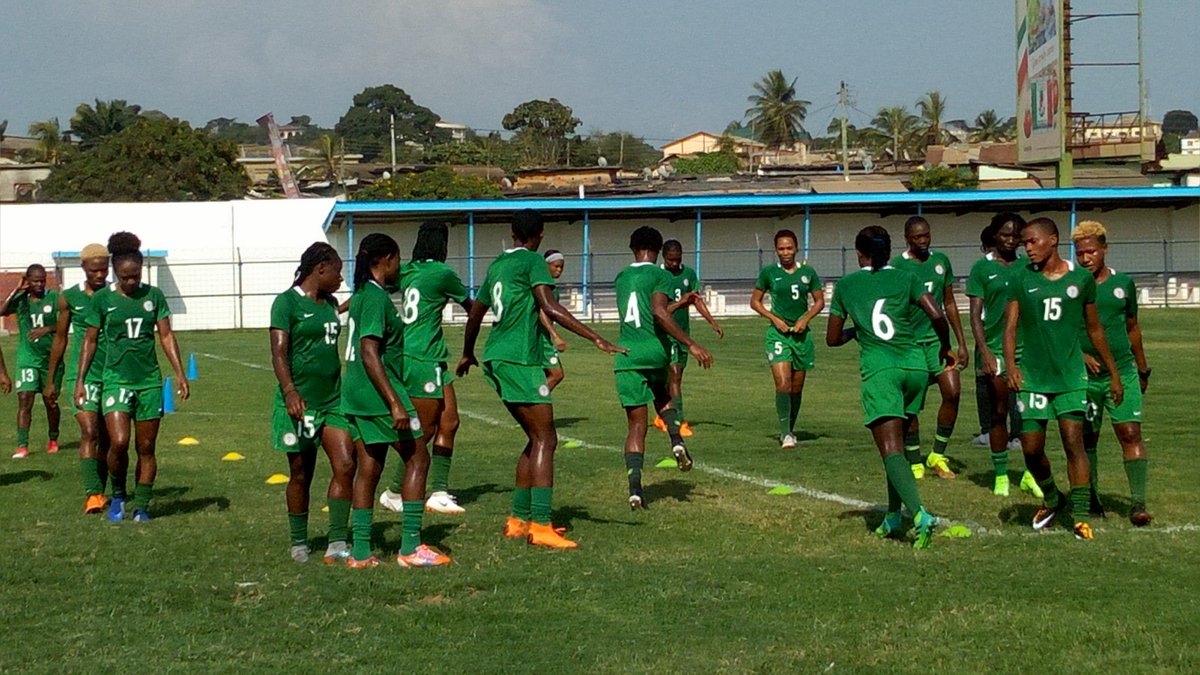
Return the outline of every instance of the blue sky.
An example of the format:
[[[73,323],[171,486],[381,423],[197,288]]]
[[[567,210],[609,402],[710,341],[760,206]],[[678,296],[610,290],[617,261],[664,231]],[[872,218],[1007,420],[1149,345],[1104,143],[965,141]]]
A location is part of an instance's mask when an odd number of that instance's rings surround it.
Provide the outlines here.
[[[446,119],[481,128],[498,128],[503,115],[525,99],[556,97],[574,108],[584,131],[624,129],[660,142],[698,130],[720,131],[728,121],[741,118],[754,82],[771,69],[782,69],[811,104],[808,128],[821,135],[832,117],[839,81],[846,80],[855,102],[850,121],[863,126],[880,106],[912,103],[927,90],[939,89],[948,101],[949,117],[970,119],[988,107],[1010,116],[1014,105],[1014,8],[1012,0],[771,0],[749,3],[705,1],[359,0],[355,2],[186,0],[136,2],[44,0],[0,3],[0,116],[10,120],[9,134],[22,134],[32,121],[58,116],[64,126],[80,101],[121,98],[200,124],[219,116],[249,121],[270,110],[282,119],[304,113],[331,127],[363,87],[393,82]],[[1200,63],[1200,3],[1196,0],[1146,0],[1146,66],[1151,114],[1157,119],[1173,107],[1200,111],[1195,64]],[[1137,109],[1136,69],[1077,70],[1076,109],[1095,112]],[[1097,19],[1076,24],[1077,60],[1132,60],[1136,55],[1134,19]],[[1077,11],[1132,11],[1136,0],[1076,0]]]

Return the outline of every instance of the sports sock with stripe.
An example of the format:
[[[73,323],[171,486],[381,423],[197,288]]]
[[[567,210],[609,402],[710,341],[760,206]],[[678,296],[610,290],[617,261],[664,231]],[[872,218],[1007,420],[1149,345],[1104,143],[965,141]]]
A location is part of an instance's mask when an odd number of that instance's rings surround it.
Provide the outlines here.
[[[678,418],[682,425],[686,420],[683,410],[683,397],[681,393],[680,396],[672,398],[673,406],[678,414]]]
[[[1090,489],[1088,485],[1082,486],[1072,486],[1070,490],[1070,499],[1072,515],[1075,522],[1086,522],[1089,516],[1090,494]]]
[[[81,475],[86,495],[91,496],[103,493],[103,486],[101,482],[99,470],[99,460],[92,458],[82,458],[80,462]]]
[[[953,433],[955,424],[947,425],[938,424],[936,428],[936,432],[934,437],[933,452],[944,455],[950,438]]]
[[[802,400],[802,394],[792,393],[788,395],[790,400],[789,432],[794,434],[796,421],[800,411]]]
[[[920,450],[920,439],[919,434],[910,430],[904,434],[904,457],[908,460],[910,464],[920,464],[922,461]]]
[[[29,427],[24,428],[18,427],[16,434],[18,448],[27,448],[29,441]]]
[[[136,483],[133,500],[134,510],[147,511],[151,500],[153,489],[153,483]]]
[[[643,487],[641,481],[642,475],[642,470],[644,463],[644,453],[625,453],[624,458],[630,491],[639,490]]]
[[[1003,476],[1007,476],[1008,466],[1008,451],[1005,450],[997,453],[990,453],[994,471],[994,475],[998,477]]]
[[[673,446],[682,443],[682,438],[680,434],[680,419],[677,411],[673,408],[666,408],[659,414],[666,426],[668,435]]]
[[[354,508],[351,512],[351,519],[353,536],[352,555],[355,560],[366,561],[371,555],[371,535],[373,515],[373,508],[362,509]]]

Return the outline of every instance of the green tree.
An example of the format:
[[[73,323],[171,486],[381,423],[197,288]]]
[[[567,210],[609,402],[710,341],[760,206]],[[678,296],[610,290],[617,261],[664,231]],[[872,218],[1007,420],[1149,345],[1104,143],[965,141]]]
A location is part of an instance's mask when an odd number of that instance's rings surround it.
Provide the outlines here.
[[[448,168],[440,167],[424,172],[395,175],[379,181],[353,194],[353,200],[358,201],[489,199],[502,197],[503,193],[495,184],[484,178],[476,176],[459,176]]]
[[[663,157],[661,152],[645,142],[643,138],[626,131],[616,131],[606,132],[595,130],[588,134],[587,140],[594,145],[598,156],[604,157],[610,165],[620,165],[628,168],[639,169],[654,165]]]
[[[502,118],[503,129],[515,132],[511,142],[519,151],[524,166],[556,166],[566,161],[567,139],[581,123],[580,119],[575,117],[572,108],[551,97],[548,101],[535,99],[522,103]]]
[[[81,148],[85,149],[95,146],[106,137],[133,125],[141,112],[141,106],[128,104],[125,100],[117,99],[105,102],[95,98],[95,106],[84,103],[79,105],[71,119],[70,133],[77,137]]]
[[[993,108],[980,113],[974,120],[974,128],[970,136],[973,142],[1004,141],[1009,139],[1004,132],[1005,122],[1001,120]]]
[[[1188,110],[1177,110],[1168,111],[1163,117],[1162,130],[1164,134],[1175,134],[1181,136],[1185,136],[1200,127],[1200,122],[1195,114]]]
[[[796,97],[795,78],[789,84],[781,70],[771,70],[763,79],[753,84],[756,93],[746,98],[752,105],[744,113],[749,119],[750,126],[761,141],[771,147],[780,148],[791,145],[800,138],[804,130],[803,125],[810,102]]]
[[[43,200],[55,202],[170,201],[204,201],[242,198],[249,183],[246,173],[237,162],[237,148],[232,144],[215,138],[204,130],[193,130],[187,123],[172,119],[160,120],[140,119],[134,125],[107,137],[97,145],[79,154],[53,171],[41,186],[40,195]]]
[[[56,165],[60,162],[65,144],[62,132],[58,118],[53,118],[31,124],[28,129],[29,135],[38,141],[38,151],[40,161]]]
[[[253,125],[237,121],[237,118],[228,118],[220,117],[208,121],[204,126],[204,130],[219,139],[240,145],[263,145],[269,142],[267,131],[257,124]]]
[[[417,104],[404,90],[391,84],[367,87],[353,97],[352,105],[335,125],[334,130],[345,141],[349,151],[361,153],[367,161],[389,156],[391,139],[390,125],[393,114],[395,119],[395,135],[398,146],[407,142],[425,145],[448,141],[450,137],[449,133],[435,126],[439,119],[438,115],[428,108]]]
[[[739,166],[736,156],[730,153],[720,152],[700,153],[692,157],[681,157],[675,160],[674,167],[675,172],[681,175],[695,175],[730,174],[737,173]]]
[[[904,106],[888,106],[880,109],[872,120],[875,135],[890,152],[894,161],[901,161],[904,157],[906,152],[912,149],[918,133],[919,119]]]
[[[934,90],[926,93],[916,104],[919,115],[924,128],[919,149],[923,150],[925,146],[944,142],[949,134],[941,127],[946,110],[946,101],[939,91]]]
[[[916,173],[912,176],[911,184],[914,191],[948,191],[972,189],[978,187],[979,180],[968,168],[953,168],[942,165],[938,165]]]

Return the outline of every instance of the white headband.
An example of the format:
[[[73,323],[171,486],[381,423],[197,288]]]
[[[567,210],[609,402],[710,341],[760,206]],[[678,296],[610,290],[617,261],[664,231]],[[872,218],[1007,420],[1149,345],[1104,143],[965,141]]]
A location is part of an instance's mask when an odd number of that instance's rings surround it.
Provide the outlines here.
[[[546,256],[545,261],[546,259],[547,264],[566,260],[563,254],[559,252],[555,252]]]

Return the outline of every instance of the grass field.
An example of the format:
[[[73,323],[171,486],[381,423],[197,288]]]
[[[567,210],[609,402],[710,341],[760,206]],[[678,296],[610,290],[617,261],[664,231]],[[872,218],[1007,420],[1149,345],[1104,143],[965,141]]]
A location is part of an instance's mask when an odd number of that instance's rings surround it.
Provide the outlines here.
[[[926,478],[919,486],[931,511],[974,528],[971,539],[938,538],[927,552],[871,535],[882,514],[858,504],[884,499],[882,465],[860,420],[856,348],[818,349],[818,368],[808,380],[799,448],[783,452],[774,437],[772,385],[761,355],[762,321],[729,321],[724,342],[697,328],[718,359],[713,371],[689,368],[685,382],[697,470],[647,469],[648,513],[629,513],[619,451],[625,430],[607,358],[576,339],[564,357],[568,377],[555,396],[560,435],[586,444],[559,452],[554,516],[583,546],[576,552],[541,551],[499,535],[522,437],[477,371],[457,385],[465,417],[451,480],[467,515],[426,518],[426,540],[454,556],[455,565],[437,570],[404,570],[392,564],[364,572],[290,561],[282,487],[263,483],[287,465],[267,444],[271,388],[266,331],[179,334],[182,351],[202,354],[192,398],[162,424],[153,523],[110,525],[100,517],[82,516],[75,422],[63,419],[64,452],[46,456],[44,413],[35,407],[32,456],[20,462],[6,458],[14,443],[15,396],[0,398],[0,491],[7,516],[0,523],[0,670],[367,671],[721,671],[1199,671],[1200,505],[1194,407],[1200,392],[1200,312],[1144,311],[1142,319],[1154,375],[1144,425],[1151,459],[1150,508],[1157,520],[1143,531],[1128,525],[1125,477],[1111,430],[1102,439],[1100,477],[1110,513],[1092,543],[1077,542],[1065,529],[1034,535],[1027,524],[1036,504],[1014,488],[1021,460],[1013,459],[1014,497],[992,497],[988,452],[967,445],[976,428],[972,378],[966,378],[963,411],[950,453],[961,473],[955,482]],[[400,539],[399,516],[377,510],[374,548],[393,555]],[[312,526],[316,546],[324,547],[324,468],[318,476]],[[647,467],[669,455],[664,434],[653,432]],[[1066,484],[1061,450],[1053,442],[1050,454],[1061,484]],[[786,496],[767,494],[773,481],[804,489]],[[245,454],[245,462],[219,461],[229,450]],[[201,440],[196,448],[176,445],[185,434]],[[450,335],[452,351],[462,343],[458,330]],[[14,338],[0,342],[12,360]]]

